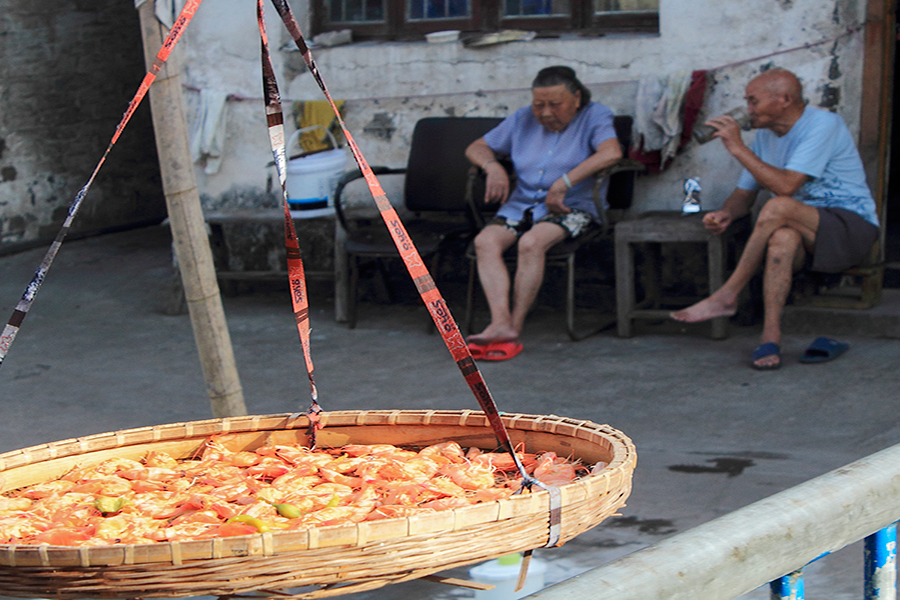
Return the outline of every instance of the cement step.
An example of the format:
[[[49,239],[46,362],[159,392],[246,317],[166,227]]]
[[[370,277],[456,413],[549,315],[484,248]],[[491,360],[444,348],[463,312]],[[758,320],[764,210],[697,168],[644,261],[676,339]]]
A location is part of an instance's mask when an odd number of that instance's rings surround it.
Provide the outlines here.
[[[868,309],[847,309],[789,305],[785,307],[782,323],[783,333],[802,335],[855,335],[885,338],[900,338],[900,289],[886,288],[882,291],[882,300],[879,305]]]

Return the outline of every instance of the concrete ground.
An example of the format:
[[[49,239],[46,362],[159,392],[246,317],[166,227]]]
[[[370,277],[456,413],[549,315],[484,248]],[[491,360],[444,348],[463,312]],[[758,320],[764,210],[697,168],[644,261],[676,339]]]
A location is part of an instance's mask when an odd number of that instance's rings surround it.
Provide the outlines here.
[[[788,313],[782,370],[760,373],[747,367],[759,328],[731,325],[728,339],[711,342],[705,324],[687,327],[673,323],[643,323],[631,339],[618,339],[611,330],[578,342],[568,341],[561,312],[541,306],[528,321],[523,354],[507,362],[479,365],[501,411],[558,415],[610,424],[633,438],[639,454],[632,496],[620,514],[558,549],[537,551],[535,556],[548,563],[546,582],[560,581],[900,442],[900,422],[896,402],[900,296],[887,289],[883,306],[871,311]],[[153,227],[65,243],[0,371],[4,409],[0,427],[0,451],[107,431],[211,417],[188,315],[166,315],[172,271],[168,229]],[[424,309],[412,304],[363,303],[355,330],[334,322],[330,285],[312,284],[312,350],[321,403],[325,409],[464,409],[478,406],[438,335],[426,333]],[[287,292],[277,286],[225,298],[225,307],[248,412],[258,414],[291,412],[308,405],[308,392]],[[840,600],[862,597],[862,549],[856,544],[807,568],[806,598]],[[0,320],[10,314],[46,251],[42,248],[0,258]],[[425,582],[409,582],[346,598],[392,600],[470,597],[472,592]],[[851,343],[851,350],[837,362],[802,366],[796,360],[813,337],[831,334]],[[744,598],[768,598],[763,587]],[[462,300],[448,295],[452,307]]]

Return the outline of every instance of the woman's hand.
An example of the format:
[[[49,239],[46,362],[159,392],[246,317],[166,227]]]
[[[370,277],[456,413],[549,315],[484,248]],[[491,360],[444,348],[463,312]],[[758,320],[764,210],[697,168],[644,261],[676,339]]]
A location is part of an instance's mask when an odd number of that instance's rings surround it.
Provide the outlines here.
[[[508,198],[510,191],[509,177],[505,169],[498,161],[494,152],[487,144],[482,137],[471,143],[465,151],[466,158],[474,165],[479,166],[486,175],[484,202],[488,204],[493,203],[504,203]]]
[[[486,174],[485,193],[485,203],[490,203],[497,202],[501,204],[505,202],[509,195],[509,177],[504,167],[498,161],[492,161],[484,166],[484,170]]]
[[[545,199],[545,203],[550,213],[557,214],[565,214],[571,212],[570,208],[564,205],[565,196],[568,189],[561,178],[552,184]]]

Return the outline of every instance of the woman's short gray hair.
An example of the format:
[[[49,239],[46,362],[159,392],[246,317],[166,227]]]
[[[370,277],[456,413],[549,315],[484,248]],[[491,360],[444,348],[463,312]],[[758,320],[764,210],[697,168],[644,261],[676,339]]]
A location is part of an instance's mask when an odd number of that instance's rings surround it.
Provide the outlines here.
[[[580,102],[579,109],[590,103],[591,93],[577,77],[574,70],[566,66],[558,65],[544,68],[537,75],[532,83],[532,88],[547,87],[558,85],[565,85],[568,90],[573,93],[580,92]]]

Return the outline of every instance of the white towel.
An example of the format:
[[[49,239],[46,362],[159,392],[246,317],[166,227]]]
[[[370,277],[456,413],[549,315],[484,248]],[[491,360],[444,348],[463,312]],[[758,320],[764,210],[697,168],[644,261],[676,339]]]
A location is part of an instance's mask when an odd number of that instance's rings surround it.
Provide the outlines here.
[[[634,129],[635,139],[643,141],[643,151],[660,150],[662,164],[674,157],[680,145],[683,121],[683,108],[685,97],[691,85],[691,71],[680,70],[670,75],[645,77],[640,80],[636,101]]]
[[[155,14],[158,20],[170,29],[184,7],[186,0],[155,0]]]
[[[197,122],[191,138],[191,153],[194,163],[205,161],[204,171],[208,174],[214,174],[219,170],[226,137],[227,93],[214,90],[204,89],[200,91],[200,110]]]
[[[154,11],[158,20],[170,30],[184,6],[187,0],[155,0]],[[147,1],[145,0],[134,0],[134,6],[137,10]]]
[[[640,79],[635,104],[635,113],[633,126],[634,140],[642,144],[644,151],[652,151],[659,150],[664,143],[663,135],[653,121],[653,116],[658,102],[665,86],[666,78],[658,76],[648,76]]]

